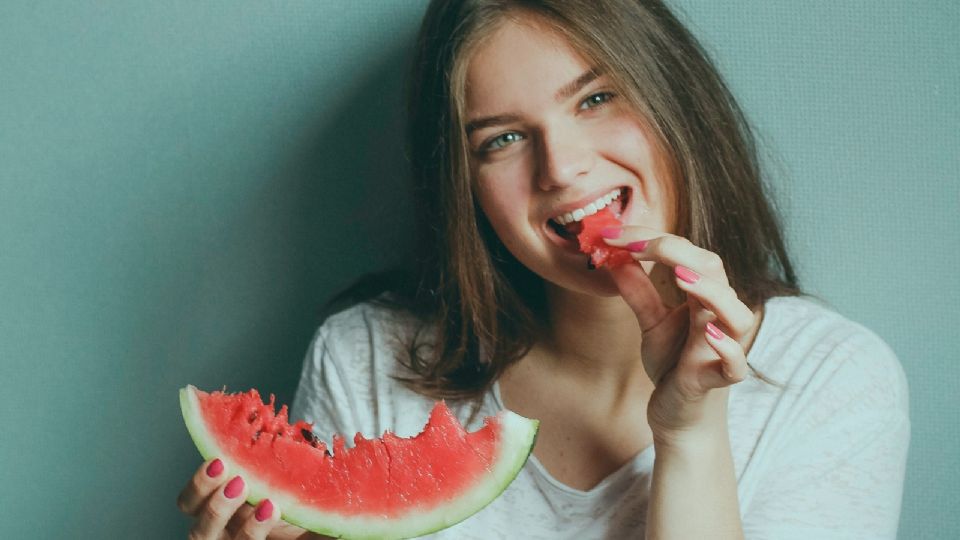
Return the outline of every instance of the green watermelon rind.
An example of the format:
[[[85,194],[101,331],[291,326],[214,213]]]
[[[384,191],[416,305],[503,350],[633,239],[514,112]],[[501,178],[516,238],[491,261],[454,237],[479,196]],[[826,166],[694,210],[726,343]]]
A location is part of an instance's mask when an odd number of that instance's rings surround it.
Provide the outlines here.
[[[495,417],[502,427],[499,450],[492,469],[485,474],[480,482],[448,502],[429,509],[411,508],[405,516],[384,518],[373,516],[348,516],[335,512],[325,512],[299,504],[296,498],[262,482],[254,472],[237,464],[220,448],[204,424],[195,386],[189,385],[179,391],[181,411],[189,433],[195,445],[205,460],[217,457],[223,461],[229,474],[242,476],[248,488],[247,502],[255,505],[265,498],[269,498],[280,507],[283,519],[289,523],[326,536],[356,540],[397,540],[425,535],[447,528],[466,519],[488,505],[506,490],[522,469],[533,449],[540,423],[506,410],[501,411]]]

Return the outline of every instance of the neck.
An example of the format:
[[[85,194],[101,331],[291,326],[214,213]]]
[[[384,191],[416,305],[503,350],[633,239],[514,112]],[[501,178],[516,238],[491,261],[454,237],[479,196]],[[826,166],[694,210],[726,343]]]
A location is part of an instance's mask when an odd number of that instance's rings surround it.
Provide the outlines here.
[[[560,375],[567,375],[586,386],[613,388],[618,393],[625,393],[640,387],[652,389],[652,384],[643,367],[640,354],[642,339],[636,316],[621,297],[596,297],[573,292],[548,285],[547,298],[550,317],[547,333],[534,347],[532,353],[538,363]]]

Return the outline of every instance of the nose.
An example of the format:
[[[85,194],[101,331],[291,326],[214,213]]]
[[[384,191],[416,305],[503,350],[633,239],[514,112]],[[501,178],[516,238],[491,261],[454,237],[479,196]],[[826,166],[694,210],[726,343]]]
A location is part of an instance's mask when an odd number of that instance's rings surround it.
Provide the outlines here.
[[[594,167],[595,155],[589,142],[572,126],[558,126],[550,130],[545,129],[540,133],[538,148],[537,179],[538,185],[542,190],[547,191],[568,186],[587,174]]]

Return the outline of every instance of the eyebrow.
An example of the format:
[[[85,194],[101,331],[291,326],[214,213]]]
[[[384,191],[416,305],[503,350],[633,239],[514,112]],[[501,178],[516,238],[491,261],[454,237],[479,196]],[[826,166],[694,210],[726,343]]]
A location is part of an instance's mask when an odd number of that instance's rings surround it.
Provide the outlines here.
[[[599,77],[600,73],[597,69],[593,68],[582,74],[573,81],[564,86],[555,93],[555,100],[558,102],[568,99],[578,92],[584,87]]]
[[[598,69],[591,68],[572,81],[563,86],[555,93],[554,98],[557,102],[561,102],[573,96],[587,85],[598,78],[602,74]],[[466,124],[465,130],[468,137],[472,132],[492,126],[505,124],[515,122],[519,120],[519,116],[512,114],[505,114],[486,117],[472,120]]]

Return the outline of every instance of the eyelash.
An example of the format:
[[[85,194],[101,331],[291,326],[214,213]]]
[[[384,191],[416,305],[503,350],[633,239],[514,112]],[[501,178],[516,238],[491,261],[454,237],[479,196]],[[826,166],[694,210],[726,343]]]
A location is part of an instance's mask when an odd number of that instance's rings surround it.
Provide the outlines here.
[[[603,105],[607,103],[616,96],[611,92],[599,92],[589,96],[580,103],[579,109],[583,110],[595,108]],[[604,101],[601,102],[589,107],[584,108],[584,105],[588,103],[592,100],[598,97],[605,97]]]
[[[598,92],[590,95],[580,102],[577,109],[580,111],[595,109],[608,103],[617,96],[614,93],[606,91],[604,92]],[[479,151],[482,153],[487,153],[497,151],[517,141],[508,142],[502,146],[494,148],[494,144],[508,136],[517,137],[517,140],[522,140],[523,136],[516,132],[511,131],[500,134],[488,140],[482,144]],[[603,102],[595,103],[592,102],[597,98],[603,98]]]

